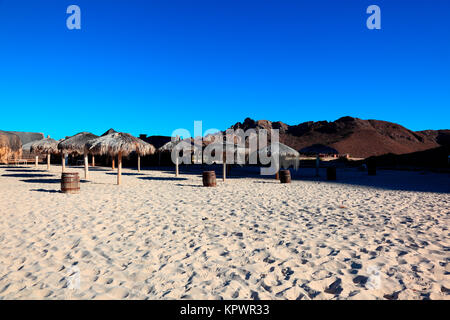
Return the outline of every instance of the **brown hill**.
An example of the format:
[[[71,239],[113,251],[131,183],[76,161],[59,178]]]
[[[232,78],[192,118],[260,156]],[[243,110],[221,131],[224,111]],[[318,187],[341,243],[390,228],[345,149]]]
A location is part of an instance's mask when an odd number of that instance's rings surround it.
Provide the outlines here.
[[[430,130],[419,132],[412,131],[398,124],[385,121],[375,120],[364,120],[347,116],[332,122],[325,121],[313,122],[305,122],[298,125],[288,125],[282,122],[273,122],[265,120],[256,121],[248,118],[242,123],[238,122],[230,128],[236,129],[240,128],[244,130],[251,128],[258,129],[262,128],[267,129],[280,129],[280,142],[281,142],[297,150],[316,144],[321,144],[334,148],[341,154],[349,154],[353,157],[368,157],[390,153],[395,154],[404,154],[436,148],[450,140],[450,130],[440,130],[436,131]]]
[[[424,131],[419,131],[419,133],[423,134],[429,138],[435,141],[439,144],[445,146],[449,146],[450,144],[450,130],[426,130]]]

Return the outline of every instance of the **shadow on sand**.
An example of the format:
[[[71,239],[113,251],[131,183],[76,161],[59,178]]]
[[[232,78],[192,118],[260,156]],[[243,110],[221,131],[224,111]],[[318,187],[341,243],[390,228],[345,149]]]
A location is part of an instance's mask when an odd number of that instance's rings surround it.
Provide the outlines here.
[[[328,181],[326,178],[326,169],[319,170],[319,177],[315,177],[315,169],[302,168],[297,172],[291,172],[292,180],[313,181],[320,183],[332,183],[337,185],[342,184],[364,187],[375,188],[387,190],[398,191],[428,192],[445,193],[450,193],[450,174],[446,173],[436,173],[428,171],[410,171],[388,170],[382,170],[378,169],[376,176],[369,176],[366,171],[361,171],[351,168],[345,168],[337,169],[336,173],[337,177],[337,181]]]
[[[38,189],[32,189],[29,191],[38,192],[53,193],[63,193],[59,190],[54,190]]]
[[[20,180],[20,181],[28,183],[39,183],[43,184],[58,183],[58,184],[61,183],[61,179],[24,179]],[[86,183],[90,181],[84,180],[80,180],[80,183]]]
[[[360,171],[355,168],[337,168],[337,181],[328,181],[326,178],[326,168],[320,168],[319,173],[319,178],[315,176],[315,168],[308,168],[300,167],[298,171],[290,169],[292,181],[307,181],[321,183],[332,184],[338,187],[341,185],[350,185],[396,191],[429,192],[444,193],[450,193],[450,174],[425,171],[385,170],[378,168],[376,176],[369,176],[367,171]],[[258,180],[253,183],[268,183],[279,184],[273,175],[269,175],[265,176],[260,174],[260,168],[255,166],[235,166],[227,174],[227,179],[253,178]],[[222,176],[222,165],[193,165],[191,166],[180,166],[180,175],[194,175],[199,177],[199,185],[201,185],[202,171],[215,171],[217,179],[220,180]],[[148,170],[161,171],[168,174],[175,174],[170,168],[166,167],[164,168],[148,168]],[[170,180],[167,178],[156,178],[148,177],[149,180]]]
[[[140,173],[132,173],[122,172],[122,175],[125,176],[142,176],[146,174]],[[112,175],[116,176],[117,174],[117,172],[106,172],[107,175]]]
[[[94,167],[89,167],[89,172],[103,172],[112,171],[112,169],[110,168]],[[81,170],[84,170],[84,166],[79,167],[75,167],[75,166],[72,168],[77,168]]]
[[[19,181],[30,183],[40,183],[44,184],[49,183],[61,183],[61,179],[23,179]]]
[[[188,180],[187,178],[173,177],[153,177],[147,176],[145,177],[138,177],[138,179],[145,180],[165,181],[179,181]]]
[[[55,175],[49,174],[30,174],[24,173],[22,174],[4,174],[1,176],[6,177],[24,178],[29,178],[46,177],[52,177]]]
[[[33,169],[21,168],[23,169],[8,169],[4,171],[13,172],[46,172],[45,170]]]
[[[189,184],[176,184],[176,186],[185,187],[198,187],[202,188],[205,187],[201,184],[197,185]]]

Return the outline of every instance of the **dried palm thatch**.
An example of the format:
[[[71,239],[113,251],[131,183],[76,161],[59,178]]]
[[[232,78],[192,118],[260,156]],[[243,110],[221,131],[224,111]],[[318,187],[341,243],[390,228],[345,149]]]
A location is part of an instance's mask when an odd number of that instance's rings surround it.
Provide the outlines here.
[[[236,140],[223,142],[219,137],[218,142],[216,139],[214,142],[207,144],[205,148],[202,156],[204,161],[208,164],[216,162],[218,160],[222,162],[223,174],[222,178],[224,182],[226,180],[227,164],[231,164],[237,159],[239,164],[245,163],[245,157],[248,153],[247,149],[243,146],[236,144]]]
[[[22,143],[20,139],[17,135],[10,132],[2,131],[0,129],[0,135],[2,135],[4,137],[1,146],[7,146],[14,152],[20,151],[22,147]]]
[[[300,153],[294,149],[282,143],[278,143],[278,150],[272,148],[272,144],[262,148],[257,151],[260,155],[262,153],[268,156],[277,157],[278,155],[280,165],[283,169],[292,166],[297,170],[299,166],[299,159]]]
[[[117,185],[121,183],[122,160],[122,156],[126,156],[135,151],[138,155],[138,169],[140,172],[140,156],[154,153],[155,149],[153,145],[149,144],[144,141],[129,134],[115,132],[104,136],[102,136],[88,142],[87,145],[89,152],[100,155],[105,155],[118,156],[118,166]]]
[[[64,140],[58,144],[58,149],[62,152],[66,154],[79,155],[84,155],[87,151],[87,143],[92,140],[98,138],[98,136],[88,132],[82,132],[75,135]]]
[[[106,135],[107,136],[102,136],[88,142],[87,145],[89,152],[99,155],[109,155],[114,156],[120,153],[124,156],[128,156],[131,152],[136,152],[141,155],[151,154],[155,152],[155,148],[150,144],[147,143],[142,140],[131,135],[127,133],[120,133],[117,132]]]
[[[57,154],[59,153],[58,146],[59,141],[53,139],[48,137],[48,138],[36,141],[31,145],[30,150],[31,153],[35,153],[46,154],[47,156],[47,170],[50,170],[50,155],[53,154]]]
[[[156,148],[151,144],[144,141],[138,138],[135,138],[138,140],[138,144],[136,149],[136,153],[140,156],[144,156],[153,154],[156,152]]]
[[[8,158],[12,158],[17,159],[21,157],[22,153],[22,144],[20,139],[17,135],[4,131],[0,131],[0,162],[4,163],[8,163]]]
[[[24,154],[25,157],[34,156],[35,158],[35,167],[38,167],[39,157],[37,154],[31,152],[31,147],[36,141],[37,140],[26,143],[22,146],[22,150]]]
[[[85,179],[89,179],[89,173],[88,152],[87,143],[92,140],[98,138],[98,136],[88,132],[82,132],[70,137],[69,137],[62,141],[58,144],[58,148],[63,155],[71,154],[72,155],[84,155]],[[62,159],[62,168],[64,173],[65,167],[65,155]],[[93,166],[94,164],[94,155],[93,157]]]
[[[281,157],[298,157],[301,155],[296,150],[282,143],[278,143],[278,151],[273,150],[276,152],[273,154],[277,154]],[[260,151],[264,151],[270,153],[268,154],[272,154],[272,145],[267,146],[267,147],[260,149]]]
[[[172,152],[180,143],[184,144],[179,146],[179,147],[183,146],[184,147],[191,146],[191,151],[194,152],[199,151],[197,150],[201,149],[192,143],[192,139],[188,138],[186,139],[175,141],[170,141],[165,144],[159,148],[158,149],[157,151],[160,152]]]
[[[31,145],[30,150],[32,153],[49,154],[57,154],[59,153],[58,146],[58,141],[54,139],[50,138],[40,140],[36,141]]]
[[[31,148],[32,144],[36,142],[37,141],[33,141],[28,143],[27,143],[22,146],[22,148],[23,152],[30,153],[31,153]]]
[[[189,138],[183,139],[181,141],[178,137],[178,140],[175,139],[166,143],[157,150],[160,158],[161,158],[161,154],[168,153],[172,154],[173,151],[179,151],[177,152],[183,151],[190,152],[191,156],[198,153],[202,150],[201,146],[198,146],[193,143],[193,139]],[[176,157],[175,164],[175,175],[178,176],[179,174],[179,166],[178,157]],[[190,159],[195,163],[195,157]]]

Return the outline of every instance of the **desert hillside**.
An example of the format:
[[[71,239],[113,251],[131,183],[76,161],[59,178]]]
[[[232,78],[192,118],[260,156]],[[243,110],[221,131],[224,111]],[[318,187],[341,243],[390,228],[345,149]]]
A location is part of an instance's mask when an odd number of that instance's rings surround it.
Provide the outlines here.
[[[239,122],[232,126],[233,129],[241,128],[245,130],[251,128],[280,129],[280,142],[281,142],[297,150],[316,144],[321,144],[332,147],[342,154],[349,154],[354,157],[366,157],[390,153],[397,154],[405,154],[435,148],[450,142],[450,130],[431,130],[416,132],[410,130],[398,124],[379,120],[365,120],[346,116],[331,122],[325,121],[321,121],[315,122],[311,121],[302,123],[297,125],[288,125],[282,122],[273,122],[266,120],[262,120],[256,121],[247,117],[243,123]]]

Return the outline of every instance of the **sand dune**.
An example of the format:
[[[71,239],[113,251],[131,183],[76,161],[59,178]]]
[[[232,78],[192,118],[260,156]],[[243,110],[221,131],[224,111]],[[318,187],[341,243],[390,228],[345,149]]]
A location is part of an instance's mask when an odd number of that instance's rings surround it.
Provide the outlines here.
[[[124,169],[123,186],[115,186],[115,175],[106,168],[91,172],[91,181],[82,183],[80,195],[59,194],[59,167],[53,167],[50,173],[29,168],[0,167],[0,298],[9,299],[312,299],[449,299],[450,275],[450,193],[444,193],[392,190],[359,185],[313,181],[294,181],[289,185],[282,185],[270,179],[241,178],[218,182],[218,188],[202,188],[200,176],[189,174],[176,179],[171,172],[144,171],[138,176],[135,170]],[[442,175],[429,174],[420,177],[430,183],[443,179]],[[380,172],[374,179],[383,179],[384,172]]]

